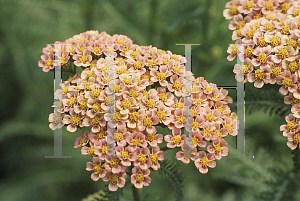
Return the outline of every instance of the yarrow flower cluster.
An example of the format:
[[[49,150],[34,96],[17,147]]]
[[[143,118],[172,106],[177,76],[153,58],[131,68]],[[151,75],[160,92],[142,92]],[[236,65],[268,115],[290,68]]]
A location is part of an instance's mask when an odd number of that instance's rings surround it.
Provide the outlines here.
[[[225,5],[225,9],[222,15],[227,19],[233,19],[229,24],[229,29],[234,31],[231,38],[237,43],[230,45],[227,52],[230,54],[227,58],[230,62],[237,56],[245,65],[235,64],[233,72],[236,74],[235,79],[240,82],[254,82],[254,87],[261,88],[265,84],[275,84],[282,85],[278,92],[285,96],[284,103],[293,105],[291,110],[292,114],[286,117],[287,125],[283,125],[279,128],[288,139],[287,144],[289,148],[294,149],[300,144],[299,136],[298,121],[299,117],[300,91],[299,65],[300,31],[300,3],[296,0],[232,0]]]
[[[188,164],[192,160],[201,173],[208,173],[208,167],[214,168],[216,164],[215,160],[219,160],[228,154],[227,142],[223,139],[229,134],[233,136],[237,135],[238,124],[237,115],[229,109],[228,103],[233,102],[231,97],[227,96],[228,91],[224,89],[218,89],[216,85],[208,82],[202,77],[196,79],[191,72],[187,72],[184,65],[187,61],[185,57],[150,46],[137,46],[131,39],[124,35],[115,35],[111,36],[105,32],[87,31],[66,40],[61,47],[61,59],[62,69],[71,69],[73,64],[75,68],[80,68],[84,70],[61,84],[62,90],[55,94],[60,100],[60,111],[49,115],[50,128],[54,130],[66,126],[68,131],[75,132],[78,128],[87,127],[91,130],[85,130],[75,139],[74,148],[81,148],[81,154],[92,157],[91,162],[86,163],[86,170],[93,172],[91,176],[92,180],[96,181],[100,179],[110,182],[108,190],[115,191],[124,186],[129,173],[131,182],[137,189],[151,184],[150,169],[156,172],[160,167],[159,161],[165,160],[164,150],[174,148],[180,148],[176,155],[178,160]],[[54,49],[50,46],[43,48],[42,60],[38,63],[45,73],[54,69]],[[107,135],[108,128],[114,128],[115,157],[110,158],[106,156],[113,151],[113,147],[108,146]],[[114,74],[109,76],[108,69],[109,61],[107,55],[113,55]],[[167,127],[171,130],[171,134],[163,134],[157,133],[157,126]],[[184,134],[184,129],[192,136],[190,140],[191,149],[188,149],[183,145],[188,136]],[[185,84],[187,80],[192,82],[191,96],[186,98],[187,89]],[[112,102],[115,104],[113,116],[107,113]],[[115,92],[112,100],[108,94],[111,88]],[[160,146],[164,139],[168,145],[162,150]],[[189,117],[185,116],[186,111],[190,113]],[[111,44],[109,50],[107,44]]]

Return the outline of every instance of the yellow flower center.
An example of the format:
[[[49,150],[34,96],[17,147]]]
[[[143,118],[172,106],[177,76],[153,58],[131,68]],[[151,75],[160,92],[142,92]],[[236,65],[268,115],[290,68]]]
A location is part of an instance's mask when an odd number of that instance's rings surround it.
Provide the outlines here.
[[[139,119],[139,113],[137,112],[133,112],[129,114],[129,118],[130,122],[132,122],[137,123]]]
[[[72,115],[70,121],[70,123],[71,125],[76,127],[80,125],[82,121],[81,122],[81,118],[77,115]]]
[[[124,109],[129,109],[127,108],[131,107],[131,103],[127,98],[126,100],[122,100],[121,103],[121,107]]]
[[[114,140],[118,142],[121,142],[123,139],[124,138],[122,133],[114,133]]]
[[[263,6],[265,9],[271,11],[269,10],[273,10],[274,6],[272,1],[266,1],[263,5]]]
[[[259,13],[255,15],[253,19],[256,20],[261,18],[262,17],[264,16],[260,13]]]
[[[199,122],[194,121],[192,124],[192,128],[196,130],[199,128],[200,124]]]
[[[192,138],[191,142],[192,140],[192,145],[198,145],[199,143],[199,141],[196,137],[192,137]]]
[[[292,73],[294,73],[299,70],[299,65],[297,61],[292,61],[294,62],[289,63],[287,67],[288,70]]]
[[[243,4],[244,9],[249,10],[255,7],[255,5],[253,1],[247,1],[248,2],[244,3],[244,6]]]
[[[279,45],[281,40],[278,36],[274,36],[274,38],[273,36],[270,43],[272,47],[275,47]]]
[[[147,66],[152,67],[156,66],[157,64],[157,62],[153,59],[148,59],[147,64]]]
[[[264,80],[265,76],[266,76],[264,71],[260,69],[256,69],[258,70],[255,70],[255,79],[258,80]]]
[[[142,62],[138,61],[135,61],[133,64],[133,68],[136,70],[141,70],[143,67]]]
[[[83,37],[82,36],[79,40],[79,41],[83,41],[85,43],[87,40],[87,38]]]
[[[288,58],[289,57],[289,53],[287,49],[285,48],[281,48],[281,50],[280,48],[276,54],[276,56],[282,59]]]
[[[90,146],[92,147],[88,147],[88,156],[93,157],[97,155],[94,153],[94,146]]]
[[[236,33],[237,37],[242,37],[243,35],[241,33],[241,29],[237,29],[239,30],[236,30]]]
[[[238,6],[232,6],[229,10],[231,16],[237,15],[238,13]]]
[[[196,116],[197,114],[197,110],[193,109],[189,112],[191,112],[192,116]]]
[[[281,33],[285,35],[288,35],[290,30],[291,30],[291,27],[288,25],[283,25],[282,28]]]
[[[204,157],[200,158],[200,163],[202,167],[207,167],[209,164],[209,159],[207,157]]]
[[[297,144],[298,146],[300,143],[300,134],[298,133],[294,135],[294,137],[293,142]]]
[[[171,55],[171,59],[173,59],[177,61],[179,61],[179,60],[178,56],[173,55],[172,57]]]
[[[130,157],[128,152],[124,150],[123,149],[120,153],[121,158],[122,156],[121,160],[125,161],[129,160]]]
[[[275,77],[275,78],[282,74],[281,68],[279,67],[275,67],[271,69],[271,75],[270,73],[271,77]]]
[[[145,119],[144,117],[143,124],[145,127],[151,127],[153,124],[152,120],[150,119],[152,118],[147,117]]]
[[[128,78],[125,78],[123,81],[123,83],[127,85],[131,85],[132,84],[132,80]]]
[[[282,3],[279,7],[280,10],[281,8],[281,12],[285,14],[287,13],[287,11],[290,7],[290,5],[286,3]]]
[[[104,169],[100,164],[96,165],[98,164],[95,164],[93,170],[96,175],[98,175],[102,173]]]
[[[166,117],[167,117],[165,112],[163,111],[157,111],[156,117],[157,115],[160,120],[161,121],[166,119]]]
[[[91,97],[94,99],[98,98],[100,94],[100,89],[93,89],[91,93]]]
[[[156,107],[156,104],[154,100],[150,99],[151,100],[146,100],[145,106],[149,109],[151,109]]]
[[[101,111],[101,107],[100,103],[96,103],[94,104],[93,104],[92,108],[92,112],[97,113],[95,112]]]
[[[249,67],[250,68],[248,65],[244,65],[244,68],[243,69],[245,70],[241,71],[245,74],[243,75],[247,75],[249,71]]]
[[[177,145],[179,145],[182,141],[182,140],[180,135],[179,135],[172,137],[172,144]]]
[[[182,108],[184,107],[184,103],[180,102],[176,103],[175,104],[175,108],[183,109]]]
[[[245,21],[239,21],[236,26],[237,31],[238,30],[241,30],[245,25]]]
[[[290,78],[285,77],[282,81],[282,85],[286,88],[290,87],[292,84],[292,79]]]
[[[292,46],[295,50],[297,48],[298,44],[299,43],[295,40],[293,39],[289,39],[291,40],[287,41],[286,45],[288,46]]]
[[[115,112],[114,115],[114,121],[117,123],[122,121],[121,114],[119,112]]]
[[[99,47],[93,47],[93,52],[96,54],[100,54],[100,52],[101,52]]]
[[[168,98],[166,97],[168,96],[162,93],[157,95],[159,96],[159,100],[163,102],[167,102]]]
[[[230,124],[225,123],[225,125],[224,125],[226,129],[230,132],[231,132],[233,128],[232,127]]]
[[[265,30],[268,31],[273,31],[275,27],[274,24],[270,23],[269,23],[265,25]]]
[[[135,59],[137,56],[138,55],[140,55],[140,53],[136,51],[134,51],[131,53],[131,57]]]
[[[99,117],[95,116],[96,117],[92,118],[90,124],[94,127],[96,127],[100,125],[101,121]]]
[[[182,89],[182,85],[179,81],[175,81],[172,85],[172,88],[177,91],[181,90]]]
[[[73,107],[77,102],[77,98],[75,97],[71,97],[68,101],[68,105],[71,107]]]
[[[105,156],[107,153],[108,148],[107,145],[103,145],[101,148],[101,152],[102,156]]]
[[[137,157],[138,162],[140,162],[142,164],[146,163],[147,159],[146,155],[145,155],[141,153],[139,153]]]
[[[112,167],[116,167],[120,166],[121,163],[120,159],[116,158],[111,158],[110,162],[110,166]]]
[[[215,115],[211,113],[208,113],[206,116],[206,120],[211,122],[215,120]]]
[[[161,65],[167,65],[169,62],[169,60],[167,59],[163,59],[163,64]]]
[[[254,35],[255,31],[256,30],[251,29],[250,30],[246,32],[246,38],[248,39],[252,39]]]
[[[85,64],[87,61],[87,57],[83,55],[84,56],[80,56],[79,58],[79,62]]]
[[[261,64],[265,64],[267,62],[268,58],[267,54],[263,53],[259,53],[257,59]]]
[[[265,47],[269,44],[264,40],[264,37],[260,37],[258,43],[259,46],[261,47]]]
[[[147,133],[146,136],[146,140],[150,142],[154,142],[155,140],[155,134],[151,134]]]
[[[245,57],[248,58],[252,58],[254,55],[251,53],[255,50],[251,47],[247,47],[245,51]]]
[[[106,131],[100,131],[100,132],[96,134],[97,141],[98,140],[100,140],[106,137]],[[106,153],[106,152],[105,151],[105,153]]]
[[[294,130],[295,132],[296,122],[294,121],[289,121],[287,124],[287,131],[293,132]]]
[[[121,39],[118,39],[116,42],[120,44],[125,45],[125,41]]]
[[[238,46],[237,45],[233,47],[231,53],[234,57],[235,56],[237,55]]]
[[[115,184],[119,183],[120,179],[120,178],[119,174],[112,174],[109,176],[109,180],[111,184]]]
[[[136,182],[140,182],[144,181],[144,174],[142,172],[138,172],[138,174],[137,172],[135,176],[136,178]]]
[[[151,153],[150,156],[150,158],[153,164],[157,164],[159,159],[158,155],[155,153]]]
[[[166,74],[162,72],[158,72],[156,76],[156,78],[160,81],[162,81],[166,80]]]
[[[296,8],[293,13],[294,17],[298,16],[300,13],[300,9]]]
[[[292,100],[292,105],[296,104],[300,104],[300,99],[297,99],[293,97]]]
[[[131,89],[129,93],[129,97],[137,98],[136,97],[138,96],[138,92],[135,90]]]
[[[222,153],[221,152],[221,148],[220,144],[215,145],[213,147],[215,155],[216,154]]]
[[[82,145],[86,143],[88,143],[86,142],[90,139],[86,136],[84,136],[80,141],[80,145]]]
[[[140,146],[141,142],[141,139],[140,139],[136,137],[133,139],[132,138],[132,142],[133,146]]]
[[[185,118],[183,115],[178,116],[176,117],[176,121],[179,123],[182,123],[183,125]]]
[[[124,73],[127,73],[127,69],[121,68],[120,68],[116,70],[117,75],[120,75]]]
[[[150,97],[150,93],[146,91],[144,91],[143,94],[148,100]]]
[[[52,66],[52,64],[53,60],[49,58],[45,63],[45,67],[49,67],[48,68]]]
[[[122,88],[118,85],[114,84],[114,92],[116,93],[120,93],[121,89]]]
[[[211,131],[207,129],[204,129],[202,132],[203,136],[207,137],[207,136],[211,135]]]
[[[173,66],[172,69],[175,73],[180,74],[181,73],[181,69],[177,66]]]
[[[201,104],[203,100],[201,98],[199,99],[193,99],[194,103],[197,104]]]

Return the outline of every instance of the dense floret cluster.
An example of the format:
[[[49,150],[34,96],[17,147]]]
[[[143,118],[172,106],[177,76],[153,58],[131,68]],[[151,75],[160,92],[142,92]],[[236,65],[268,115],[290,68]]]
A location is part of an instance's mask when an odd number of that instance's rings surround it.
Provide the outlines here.
[[[226,90],[217,88],[215,84],[209,83],[202,77],[196,79],[191,72],[186,71],[184,65],[187,61],[185,57],[150,46],[141,46],[134,44],[131,39],[124,35],[115,35],[111,36],[105,32],[88,31],[56,44],[61,44],[58,49],[49,45],[42,50],[44,54],[38,64],[42,67],[44,72],[49,72],[57,65],[61,65],[64,71],[74,71],[78,68],[84,70],[61,84],[62,90],[56,90],[55,98],[61,100],[53,105],[56,111],[49,116],[50,128],[53,130],[67,126],[67,131],[74,132],[79,128],[87,127],[76,139],[74,145],[75,149],[81,147],[81,154],[90,156],[92,161],[86,163],[86,170],[93,172],[91,177],[95,182],[100,178],[104,181],[110,181],[109,190],[115,191],[125,185],[126,176],[130,175],[131,182],[137,189],[151,184],[150,168],[155,171],[161,167],[159,161],[164,160],[164,151],[173,148],[181,149],[176,154],[178,160],[188,164],[192,160],[201,173],[208,173],[208,167],[216,167],[216,161],[228,155],[227,142],[223,139],[229,134],[234,136],[237,134],[238,124],[237,115],[230,110],[228,103],[233,103]],[[114,147],[108,146],[107,128],[114,128]],[[163,134],[157,133],[157,127],[167,127],[173,134]],[[188,150],[184,145],[184,141],[189,139],[190,145]],[[167,143],[167,147],[160,147],[163,140]],[[114,157],[107,157],[109,153],[114,153]],[[188,82],[192,83],[191,88],[187,87]],[[113,69],[114,74],[109,73]],[[114,95],[110,96],[112,90]]]
[[[282,85],[278,92],[285,96],[284,103],[292,105],[291,114],[286,117],[287,125],[282,125],[280,129],[288,140],[287,144],[291,149],[295,149],[300,143],[300,131],[299,116],[300,94],[299,61],[300,57],[299,53],[300,43],[300,3],[296,0],[232,0],[226,4],[223,14],[226,19],[232,19],[229,25],[229,29],[234,31],[231,38],[236,42],[230,45],[227,52],[230,54],[227,58],[231,62],[236,56],[245,65],[236,64],[233,71],[236,75],[236,80],[240,82],[254,82],[254,87],[261,88],[265,84],[275,84]]]

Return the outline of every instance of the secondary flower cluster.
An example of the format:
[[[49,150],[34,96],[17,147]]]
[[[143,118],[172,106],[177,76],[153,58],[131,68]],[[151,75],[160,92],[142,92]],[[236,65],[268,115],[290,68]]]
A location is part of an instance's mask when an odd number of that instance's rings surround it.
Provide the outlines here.
[[[202,77],[195,79],[192,73],[185,70],[186,58],[180,55],[176,55],[169,51],[164,51],[151,46],[140,46],[133,44],[131,39],[123,35],[116,35],[110,36],[106,32],[88,31],[68,39],[61,45],[62,49],[56,50],[49,46],[43,49],[43,55],[39,65],[45,73],[54,68],[54,52],[58,55],[63,69],[71,69],[74,62],[75,68],[83,68],[82,74],[77,74],[61,84],[63,90],[57,90],[55,96],[62,101],[55,104],[54,108],[61,108],[49,116],[50,128],[54,130],[66,126],[68,131],[75,132],[78,128],[87,127],[91,129],[82,132],[76,139],[74,145],[75,149],[81,147],[81,154],[91,156],[93,162],[87,162],[86,170],[93,171],[91,177],[95,182],[101,178],[105,181],[110,181],[109,190],[114,191],[124,186],[127,174],[131,175],[131,182],[137,189],[151,184],[150,168],[155,171],[161,167],[159,161],[164,160],[164,153],[159,146],[164,140],[168,143],[164,150],[177,147],[182,150],[176,154],[178,160],[188,164],[192,159],[201,173],[208,173],[208,167],[214,168],[216,164],[215,159],[219,160],[224,156],[228,155],[227,143],[223,138],[229,134],[234,136],[237,134],[238,124],[237,115],[231,111],[227,104],[232,102],[232,98],[227,96],[228,90],[218,89],[216,85],[208,82]],[[115,148],[108,146],[107,140],[111,136],[107,136],[108,128],[115,128],[114,134]],[[172,135],[165,135],[157,133],[157,126],[167,127],[172,131]],[[109,112],[109,107],[112,103],[115,105],[113,113]],[[108,72],[112,65],[114,70],[113,76]],[[187,86],[187,81],[192,83],[191,92]],[[109,89],[114,91],[114,97],[109,96]],[[111,158],[107,156],[115,150],[115,155]],[[108,58],[111,54],[114,59],[112,64]],[[188,149],[185,145],[188,140],[190,142]],[[184,130],[188,135],[184,134]]]
[[[298,130],[295,129],[296,121],[298,122],[299,115],[298,110],[300,102],[300,93],[299,62],[300,56],[298,55],[300,46],[300,1],[292,0],[233,0],[226,4],[223,14],[226,19],[233,19],[229,25],[229,30],[234,30],[232,38],[236,43],[229,46],[227,53],[231,54],[227,58],[230,62],[236,57],[246,65],[235,64],[233,72],[236,74],[235,79],[240,82],[254,82],[254,87],[261,88],[265,84],[275,84],[282,85],[278,92],[285,96],[284,103],[293,105],[292,110],[293,114],[286,117],[288,125],[282,125],[279,130],[284,131],[283,135],[289,139],[287,145],[294,150],[300,143]],[[286,133],[288,131],[291,133]]]

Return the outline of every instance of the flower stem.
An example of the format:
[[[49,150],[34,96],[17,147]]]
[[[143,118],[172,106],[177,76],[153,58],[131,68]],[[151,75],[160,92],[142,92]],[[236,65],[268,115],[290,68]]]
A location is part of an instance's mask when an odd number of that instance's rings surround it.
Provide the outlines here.
[[[134,185],[132,185],[132,189],[134,200],[135,201],[141,201],[140,192],[139,188],[138,190]]]

